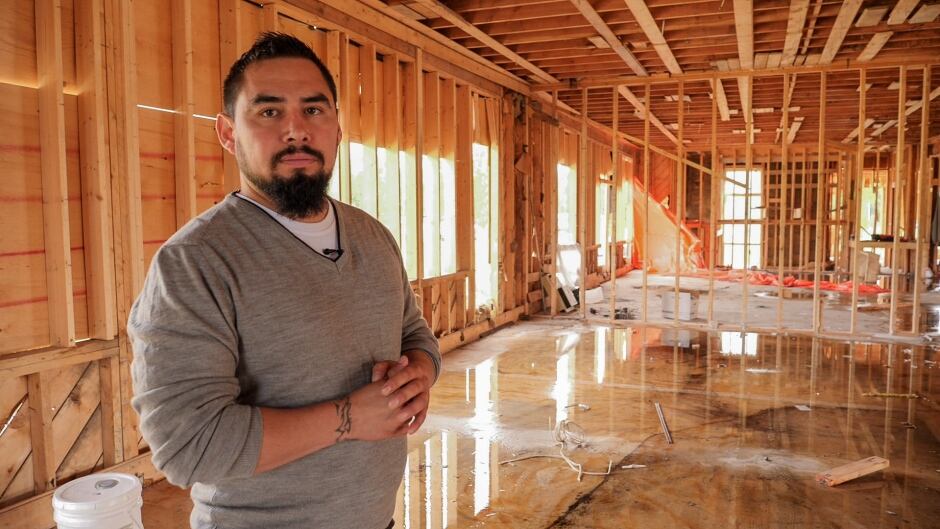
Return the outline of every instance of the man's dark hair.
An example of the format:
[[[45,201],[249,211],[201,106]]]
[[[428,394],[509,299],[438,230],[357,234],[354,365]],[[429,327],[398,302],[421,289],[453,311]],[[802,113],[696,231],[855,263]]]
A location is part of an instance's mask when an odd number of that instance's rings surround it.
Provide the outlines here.
[[[278,58],[301,58],[309,60],[318,67],[328,86],[335,105],[338,104],[337,89],[333,78],[329,70],[312,49],[296,37],[287,34],[275,32],[264,32],[259,36],[250,49],[243,54],[231,67],[223,85],[223,101],[225,113],[230,116],[234,116],[234,109],[236,100],[244,79],[244,71],[251,64],[259,61]]]

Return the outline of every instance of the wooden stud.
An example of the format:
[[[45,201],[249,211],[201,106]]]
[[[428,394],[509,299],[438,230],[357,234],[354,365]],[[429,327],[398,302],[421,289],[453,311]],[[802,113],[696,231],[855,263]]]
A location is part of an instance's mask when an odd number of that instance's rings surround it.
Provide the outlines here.
[[[827,72],[820,72],[820,88],[819,95],[820,105],[816,178],[816,202],[814,263],[813,310],[813,331],[818,334],[821,330],[822,306],[820,286],[822,269],[824,220],[823,214],[827,183],[825,177],[826,155],[826,117],[827,95]]]
[[[103,464],[106,468],[117,464],[121,459],[121,414],[122,416],[120,389],[120,361],[115,355],[98,361],[100,394],[100,404],[102,451]]]
[[[176,198],[176,214],[177,228],[180,228],[197,215],[195,144],[193,58],[192,5],[191,0],[173,0],[171,8],[172,18],[173,93],[175,109],[174,123]]]
[[[416,209],[417,273],[419,292],[424,278],[424,244],[423,215],[423,160],[425,136],[425,104],[423,62],[423,53],[419,48],[415,54],[414,69],[414,89],[416,106],[415,139],[415,163]]]
[[[423,179],[419,181],[419,186],[427,192],[431,183],[437,191],[437,201],[431,200],[430,193],[423,194],[422,213],[418,220],[424,225],[423,239],[425,246],[421,258],[424,262],[424,279],[441,275],[441,226],[439,220],[441,215],[440,202],[441,187],[440,182],[440,143],[441,138],[440,101],[440,78],[437,72],[431,71],[422,74],[424,114],[424,140],[422,154],[428,156],[434,169],[432,174],[423,174]],[[422,160],[419,164],[424,165]]]
[[[360,195],[363,199],[363,203],[358,206],[376,217],[378,213],[379,191],[377,156],[379,117],[379,98],[377,82],[379,72],[375,44],[365,43],[359,48],[359,65],[360,119],[359,123],[360,133],[360,140],[364,154],[363,164],[364,170],[364,179],[360,183],[363,187]]]
[[[851,227],[852,235],[849,246],[850,256],[852,267],[852,281],[853,285],[850,312],[850,333],[856,333],[857,312],[859,292],[858,275],[859,256],[864,249],[861,243],[861,195],[863,187],[864,175],[865,141],[867,136],[865,129],[867,94],[867,70],[861,69],[859,75],[860,82],[858,112],[859,133],[857,137],[857,151],[855,159],[855,178],[853,198],[856,205],[848,210],[852,213]]]
[[[644,222],[642,288],[642,323],[648,323],[648,273],[650,261],[650,246],[649,211],[651,199],[650,186],[650,171],[651,165],[650,154],[650,112],[644,110],[643,115],[644,121],[643,156],[643,171],[645,199],[644,204]],[[651,86],[647,84],[644,90],[644,100],[650,102]]]
[[[673,323],[679,325],[680,303],[680,281],[682,266],[681,252],[682,242],[682,225],[684,221],[684,214],[686,167],[681,161],[685,158],[683,138],[684,131],[685,91],[684,81],[678,81],[677,111],[678,118],[677,151],[676,179],[675,190],[675,238],[674,302]]]
[[[383,165],[385,170],[385,182],[380,184],[380,191],[383,185],[395,190],[397,199],[391,204],[378,200],[378,217],[391,231],[402,244],[402,217],[403,211],[401,199],[401,173],[399,153],[401,149],[402,129],[402,98],[401,69],[398,54],[384,55],[382,66],[383,74],[383,94],[381,106],[381,125],[383,132],[382,146],[386,149],[385,160],[381,159],[377,162]]]
[[[549,254],[551,259],[549,267],[551,276],[550,281],[551,289],[549,293],[550,301],[550,313],[552,317],[558,314],[558,290],[557,271],[558,249],[558,213],[559,205],[558,174],[559,156],[564,133],[558,123],[553,123],[550,156],[551,164],[549,173],[551,177],[549,198],[547,198],[549,215],[549,234],[551,241]],[[558,91],[554,90],[552,94],[552,116],[557,122],[558,112]]]
[[[925,215],[926,211],[930,206],[924,202],[933,195],[927,155],[930,120],[930,88],[932,84],[932,68],[927,66],[923,68],[922,87],[922,96],[920,138],[918,153],[916,193],[916,212],[915,235],[916,247],[914,263],[915,268],[912,325],[911,332],[916,334],[920,332],[922,279],[923,271],[927,266],[928,246],[930,244],[929,215]]]
[[[618,190],[620,186],[621,176],[620,168],[621,162],[620,144],[618,135],[620,119],[619,114],[619,96],[618,87],[612,89],[612,143],[611,147],[612,167],[612,184],[608,194],[607,229],[607,257],[611,291],[610,299],[609,314],[611,325],[616,321],[616,306],[617,292],[616,288],[617,278],[617,267],[618,263],[616,246],[617,210],[616,206]]]
[[[231,66],[239,57],[244,46],[241,37],[243,31],[241,21],[241,12],[245,4],[243,0],[219,0],[220,48],[220,86],[224,86],[224,82]],[[223,159],[223,191],[227,193],[239,188],[240,184],[240,175],[236,160],[232,154],[223,149],[222,153]],[[333,69],[331,64],[334,75],[338,73],[338,69]]]
[[[786,38],[783,50],[783,55],[780,64],[784,66],[791,66],[796,57],[802,35],[809,6],[809,0],[794,0],[790,2],[788,19],[786,33]]]
[[[280,31],[279,12],[279,5],[275,2],[269,2],[262,5],[262,15],[264,31],[275,32]]]
[[[748,290],[749,282],[747,276],[749,269],[750,219],[751,209],[750,198],[746,198],[745,202],[744,243],[744,279],[742,283],[742,295],[741,300],[742,312],[741,325],[747,329],[748,319]],[[750,196],[753,164],[753,115],[745,111],[745,139],[746,143],[745,148],[746,196]],[[745,85],[746,89],[745,100],[750,101],[753,87],[753,77],[748,77]]]
[[[456,232],[460,230],[456,222],[456,216],[455,205],[458,201],[456,193],[456,174],[452,175],[454,179],[449,183],[445,181],[445,171],[439,171],[439,207],[441,222],[441,275],[454,273],[461,269],[457,266],[457,247]],[[440,127],[440,160],[447,160],[451,167],[456,171],[457,130],[456,85],[454,78],[445,78],[440,81],[440,101],[439,105]],[[448,233],[444,231],[446,224],[443,219],[448,215],[454,215],[454,233]],[[448,185],[453,187],[454,196],[448,197],[446,191]],[[450,239],[449,249],[445,248],[444,241]]]
[[[137,98],[134,24],[132,7],[121,0],[107,0],[105,17],[106,37],[110,53],[106,65],[107,69],[109,108],[109,136],[113,216],[123,221],[114,223],[115,268],[118,321],[127,321],[132,304],[143,284],[144,267],[139,149],[139,129],[136,102]],[[119,332],[121,383],[123,459],[131,458],[139,454],[138,443],[139,435],[136,412],[130,406],[131,387],[130,366],[132,355],[126,329],[121,325]]]
[[[892,269],[891,278],[891,300],[889,314],[889,334],[895,334],[899,288],[899,278],[898,271],[901,259],[900,247],[901,229],[901,188],[903,180],[904,162],[906,119],[905,107],[907,88],[907,67],[903,65],[899,69],[899,75],[897,141],[897,148],[895,152],[895,182],[894,199],[893,242],[891,248],[891,265]]]
[[[68,208],[68,189],[65,147],[65,121],[64,110],[61,5],[54,0],[35,0],[35,24],[39,104],[39,120],[43,206],[43,235],[45,251],[47,302],[49,319],[49,340],[52,345],[66,346],[75,344],[75,317],[73,291]]]
[[[111,340],[117,334],[117,316],[115,302],[114,258],[112,236],[111,199],[109,180],[110,172],[107,141],[107,111],[103,29],[101,21],[102,0],[79,0],[76,6],[76,72],[81,89],[77,97],[80,129],[83,231],[89,338]]]
[[[47,374],[42,373],[34,373],[27,376],[28,393],[33,470],[34,491],[39,494],[54,487],[54,479],[56,470],[52,431],[52,422],[54,415],[51,405],[47,400],[48,382]]]
[[[779,330],[783,327],[783,309],[784,289],[783,285],[785,274],[784,252],[786,229],[790,209],[788,198],[789,159],[788,133],[789,121],[789,104],[787,96],[790,84],[789,74],[784,74],[783,79],[784,91],[783,95],[781,147],[781,161],[779,202],[778,209],[778,241],[777,254],[778,276],[778,291],[776,325]]]
[[[473,162],[473,96],[468,85],[457,85],[457,150],[456,154],[457,164],[457,269],[469,272],[465,313],[465,319],[468,323],[472,320],[473,312],[476,308],[476,278],[473,272],[474,264],[474,234],[470,227],[474,225]]]
[[[587,115],[588,89],[581,89],[581,105],[582,111],[580,145],[580,152],[577,177],[579,182],[578,216],[579,220],[579,240],[581,247],[581,259],[579,287],[579,310],[581,319],[585,319],[587,315],[586,301],[587,259],[587,226],[588,216],[587,211],[588,205],[586,196],[589,184],[593,182],[588,169],[589,144],[588,139]]]
[[[706,320],[711,325],[714,321],[715,285],[714,273],[718,255],[717,240],[717,217],[719,208],[717,204],[722,189],[723,181],[718,175],[718,158],[719,154],[717,140],[718,103],[717,98],[712,98],[711,109],[711,136],[710,141],[711,145],[710,156],[711,173],[710,186],[710,218],[708,235],[709,239],[709,291],[707,315]],[[708,340],[710,350],[711,340]]]
[[[351,189],[350,144],[352,106],[353,94],[358,93],[358,68],[354,63],[354,57],[350,50],[352,45],[347,37],[341,34],[339,46],[340,76],[342,83],[338,86],[339,94],[339,119],[340,129],[344,132],[339,147],[339,181],[340,201],[350,203],[352,198]]]

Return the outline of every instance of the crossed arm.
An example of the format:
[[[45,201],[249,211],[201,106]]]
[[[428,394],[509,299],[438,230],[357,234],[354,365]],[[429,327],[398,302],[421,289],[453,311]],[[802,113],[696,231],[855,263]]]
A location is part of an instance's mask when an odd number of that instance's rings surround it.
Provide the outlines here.
[[[429,390],[435,378],[435,366],[427,353],[421,350],[409,350],[404,353],[398,362],[381,362],[374,365],[372,382],[342,398],[294,409],[261,408],[263,426],[261,448],[255,474],[263,473],[345,440],[376,441],[415,433],[425,420],[429,402]],[[297,435],[297,431],[304,431],[305,435]]]

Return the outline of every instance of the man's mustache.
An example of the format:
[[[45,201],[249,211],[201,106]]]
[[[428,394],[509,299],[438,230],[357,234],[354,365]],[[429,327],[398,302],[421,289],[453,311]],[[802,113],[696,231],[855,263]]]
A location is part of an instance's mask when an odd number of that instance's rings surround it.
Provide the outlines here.
[[[307,145],[297,146],[292,145],[278,153],[272,158],[272,168],[276,167],[279,162],[285,157],[299,153],[303,153],[314,157],[321,165],[325,163],[323,154],[319,151]]]

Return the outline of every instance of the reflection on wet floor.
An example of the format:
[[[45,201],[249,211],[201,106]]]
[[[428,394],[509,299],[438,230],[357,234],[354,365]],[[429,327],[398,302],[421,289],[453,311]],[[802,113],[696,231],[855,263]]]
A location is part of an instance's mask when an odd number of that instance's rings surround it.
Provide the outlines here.
[[[940,516],[940,412],[937,405],[937,352],[929,347],[838,342],[791,336],[738,333],[705,333],[676,329],[615,329],[539,319],[514,326],[445,356],[445,371],[432,394],[431,416],[419,435],[409,440],[410,453],[396,517],[399,528],[477,527],[534,528],[551,527],[937,527]],[[814,482],[817,472],[876,454],[891,460],[886,470],[829,489]],[[565,419],[583,428],[586,446],[568,448],[570,458],[589,472],[612,470],[609,476],[578,475],[560,456],[551,428]],[[660,402],[675,443],[666,444],[653,403]],[[914,398],[865,396],[874,393],[918,395]]]

